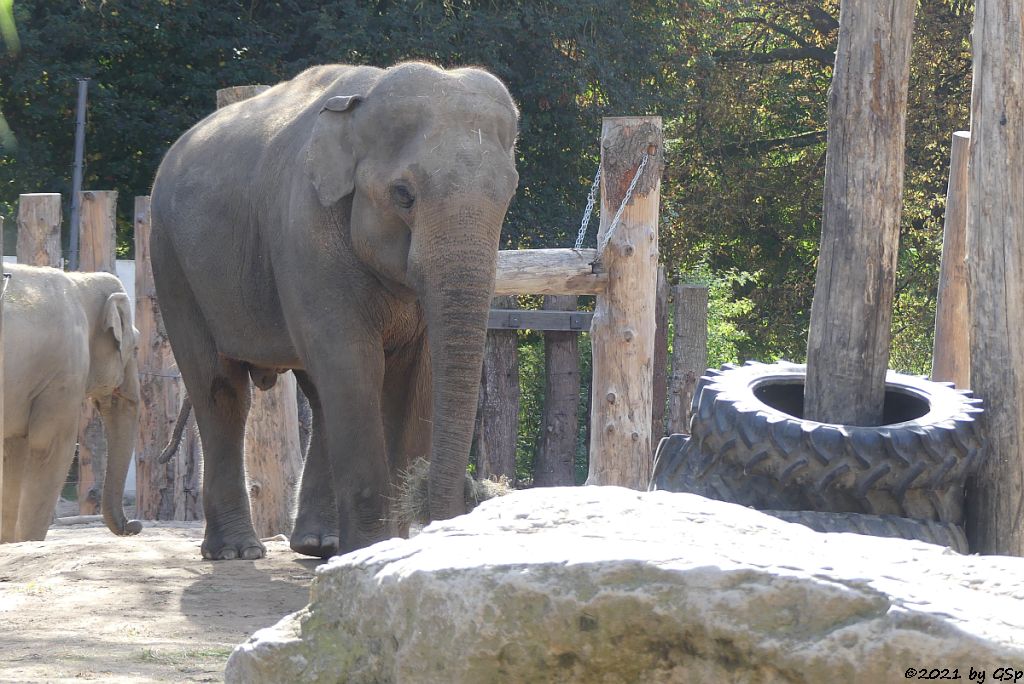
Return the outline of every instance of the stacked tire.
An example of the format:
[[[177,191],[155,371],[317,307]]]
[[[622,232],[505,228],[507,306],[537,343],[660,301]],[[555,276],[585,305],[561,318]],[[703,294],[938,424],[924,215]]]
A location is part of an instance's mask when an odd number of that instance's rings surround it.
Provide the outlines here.
[[[651,489],[688,492],[757,508],[823,531],[845,531],[918,539],[968,551],[962,528],[965,484],[987,453],[977,422],[980,400],[952,385],[888,371],[882,426],[847,426],[813,422],[802,419],[805,366],[783,362],[768,364],[751,362],[743,366],[728,365],[719,370],[709,370],[698,384],[693,401],[691,436],[671,435],[658,446]]]

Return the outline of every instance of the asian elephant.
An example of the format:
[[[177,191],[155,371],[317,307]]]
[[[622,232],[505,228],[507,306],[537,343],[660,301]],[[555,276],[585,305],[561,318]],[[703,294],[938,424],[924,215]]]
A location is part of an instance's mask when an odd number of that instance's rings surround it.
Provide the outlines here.
[[[139,398],[139,381],[135,353],[137,334],[133,326],[129,300],[119,279],[107,273],[67,273],[50,268],[3,264],[12,277],[3,299],[3,406],[4,470],[2,500],[3,509],[1,541],[44,540],[74,453],[83,403],[89,397],[97,403],[106,433],[108,448],[107,467],[101,499],[102,514],[109,529],[120,536],[139,533],[142,523],[126,518],[123,508],[123,493],[136,435]]]
[[[436,520],[464,513],[463,487],[473,429],[489,305],[494,285],[500,229],[518,181],[513,158],[519,112],[499,79],[478,68],[446,70],[424,63],[403,63],[387,69],[339,65],[313,67],[253,98],[219,109],[184,134],[169,150],[159,168],[153,187],[151,252],[156,286],[170,340],[192,402],[204,448],[205,559],[259,558],[266,552],[252,526],[244,480],[243,435],[252,382],[264,386],[285,369],[293,369],[313,411],[312,436],[301,482],[291,544],[297,553],[325,557],[365,546],[402,530],[388,519],[397,476],[415,457],[430,456],[429,513]]]

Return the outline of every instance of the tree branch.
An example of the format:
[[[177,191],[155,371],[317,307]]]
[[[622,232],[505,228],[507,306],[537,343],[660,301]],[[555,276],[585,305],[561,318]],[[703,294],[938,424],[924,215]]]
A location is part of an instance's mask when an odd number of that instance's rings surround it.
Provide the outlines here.
[[[723,146],[723,150],[730,155],[740,152],[757,154],[780,148],[801,148],[815,145],[825,141],[827,137],[827,130],[818,130],[784,137],[743,142],[731,143]]]
[[[835,61],[835,52],[829,50],[812,46],[797,48],[780,48],[763,53],[751,52],[740,50],[726,50],[718,52],[713,52],[711,56],[719,62],[730,63],[761,64],[771,64],[781,62],[813,60],[829,67],[833,66]]]

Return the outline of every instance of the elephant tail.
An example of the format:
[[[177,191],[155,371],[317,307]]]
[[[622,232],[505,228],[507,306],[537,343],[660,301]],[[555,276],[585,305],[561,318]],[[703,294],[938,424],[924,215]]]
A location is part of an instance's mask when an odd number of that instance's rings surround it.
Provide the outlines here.
[[[174,455],[178,449],[192,406],[191,398],[186,394],[182,402],[173,432],[168,443],[163,450],[158,458],[158,464],[166,464]]]

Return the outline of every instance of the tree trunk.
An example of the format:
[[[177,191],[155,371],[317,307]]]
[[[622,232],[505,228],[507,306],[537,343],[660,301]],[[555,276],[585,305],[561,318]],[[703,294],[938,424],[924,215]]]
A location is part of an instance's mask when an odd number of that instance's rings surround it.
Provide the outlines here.
[[[1024,137],[1020,136],[1024,126],[1024,9],[1018,0],[985,0],[976,4],[973,38],[974,56],[969,173],[968,220],[968,260],[970,291],[970,377],[973,393],[984,401],[983,430],[989,440],[990,455],[967,487],[967,533],[972,553],[1024,555],[1024,521],[1020,513],[1024,503],[1024,399],[1024,289]]]
[[[932,373],[932,380],[953,382],[959,389],[970,389],[970,318],[968,300],[966,250],[968,179],[969,131],[953,133],[944,227],[944,234],[936,310]]]
[[[670,393],[669,430],[670,434],[689,434],[692,401],[698,380],[706,370],[708,361],[708,287],[704,285],[693,285],[681,284],[673,287],[674,318],[673,365]]]
[[[86,191],[80,193],[80,249],[79,266],[81,271],[94,272],[105,272],[116,275],[116,213],[117,191]],[[78,472],[79,511],[80,515],[92,515],[100,513],[100,502],[106,474],[107,442],[100,414],[93,401],[86,400],[79,429]]]
[[[662,158],[662,133],[660,117],[604,118],[601,145],[601,222],[597,243],[602,246],[599,260],[609,276],[607,291],[598,297],[592,324],[593,364],[593,394],[591,443],[588,484],[622,486],[645,490],[649,482],[653,460],[651,433],[653,393],[653,368],[658,252],[658,212]],[[629,202],[623,205],[634,177],[636,182]],[[620,205],[624,207],[616,228],[611,230]],[[642,173],[638,176],[644,153],[650,155]]]
[[[516,472],[516,449],[520,395],[518,353],[518,336],[516,331],[490,330],[487,335],[483,364],[481,391],[479,403],[479,429],[476,441],[477,475],[479,479],[504,476],[514,483]],[[513,295],[493,298],[493,308],[517,308],[516,299]]]
[[[844,0],[841,5],[838,47],[830,95],[822,235],[808,341],[804,416],[812,421],[853,425],[879,425],[882,421],[886,372],[888,364],[904,169],[904,136],[913,16],[916,3],[912,0]]]
[[[534,485],[539,486],[569,486],[575,484],[575,460],[578,426],[578,412],[580,388],[580,379],[578,345],[578,332],[544,332],[545,346],[545,388],[543,416],[534,472]],[[577,304],[577,296],[544,296],[544,310],[575,311]]]

